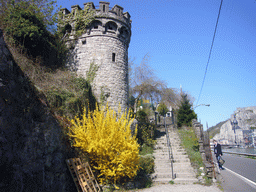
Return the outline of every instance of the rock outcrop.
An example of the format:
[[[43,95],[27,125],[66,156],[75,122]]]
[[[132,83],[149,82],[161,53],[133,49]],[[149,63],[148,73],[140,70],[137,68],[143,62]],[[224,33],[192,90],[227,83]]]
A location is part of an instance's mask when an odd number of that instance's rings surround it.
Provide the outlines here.
[[[14,60],[4,41],[2,30],[0,28],[0,160],[0,170],[2,177],[0,181],[0,191],[24,192],[29,191],[47,191],[51,192],[56,191],[71,191],[75,188],[64,159],[69,157],[65,145],[62,141],[62,132],[57,120],[53,116],[48,108],[37,95],[35,89]]]
[[[250,145],[252,142],[251,133],[256,130],[256,106],[252,106],[252,107],[239,108],[232,114],[230,119],[225,122],[220,128],[220,133],[215,135],[213,139],[221,140],[219,141],[223,144],[236,144],[234,143],[241,145]],[[236,122],[238,123],[233,123]]]

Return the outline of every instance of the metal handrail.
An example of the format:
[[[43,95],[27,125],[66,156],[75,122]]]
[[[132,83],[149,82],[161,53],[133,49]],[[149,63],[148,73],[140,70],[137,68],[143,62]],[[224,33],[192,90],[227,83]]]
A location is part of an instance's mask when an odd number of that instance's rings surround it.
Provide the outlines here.
[[[164,119],[164,123],[166,135],[167,140],[168,152],[169,156],[169,160],[171,160],[171,165],[172,175],[172,179],[175,179],[173,169],[173,163],[174,161],[173,156],[172,149],[169,138],[169,134],[166,126],[165,116]]]
[[[222,150],[222,153],[233,154],[238,155],[249,156],[256,157],[256,154],[244,153],[234,152],[230,152]],[[214,152],[212,149],[211,152]]]
[[[249,156],[256,157],[256,154],[244,153],[234,152],[222,151],[222,153],[234,154],[239,155]]]

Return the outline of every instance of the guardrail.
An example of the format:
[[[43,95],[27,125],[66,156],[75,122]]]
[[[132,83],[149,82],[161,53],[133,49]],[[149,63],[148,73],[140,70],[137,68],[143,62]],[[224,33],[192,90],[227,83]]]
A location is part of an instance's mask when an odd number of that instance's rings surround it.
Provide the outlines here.
[[[256,154],[242,153],[232,152],[222,151],[223,153],[234,154],[238,155],[251,156],[256,157]]]
[[[164,123],[166,135],[167,140],[168,152],[169,156],[169,160],[171,160],[171,167],[172,175],[172,179],[176,179],[175,178],[173,170],[173,163],[174,161],[173,156],[172,149],[169,138],[169,135],[166,124],[165,117],[164,118]]]

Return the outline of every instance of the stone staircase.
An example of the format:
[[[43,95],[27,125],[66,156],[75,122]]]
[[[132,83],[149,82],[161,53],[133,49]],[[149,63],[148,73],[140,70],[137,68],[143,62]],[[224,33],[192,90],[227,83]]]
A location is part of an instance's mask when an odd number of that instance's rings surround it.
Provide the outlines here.
[[[168,128],[170,141],[172,148],[173,156],[174,160],[173,164],[174,176],[175,179],[172,179],[171,160],[169,160],[169,156],[165,131],[164,127],[163,126],[158,129],[157,142],[155,146],[154,152],[153,154],[155,158],[155,172],[152,176],[154,182],[164,183],[168,183],[169,181],[173,180],[175,184],[192,184],[198,181],[197,177],[196,179],[196,174],[194,170],[191,165],[190,161],[186,153],[186,152],[181,145],[179,137],[177,131],[170,126]]]

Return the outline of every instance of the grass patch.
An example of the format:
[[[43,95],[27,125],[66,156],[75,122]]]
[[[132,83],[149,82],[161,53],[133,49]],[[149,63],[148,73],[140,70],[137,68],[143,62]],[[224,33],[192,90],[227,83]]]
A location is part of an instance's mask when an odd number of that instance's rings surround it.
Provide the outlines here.
[[[209,186],[212,184],[212,179],[211,179],[206,176],[203,177],[205,182],[204,181],[204,185]]]
[[[140,155],[154,154],[153,153],[153,147],[151,146],[146,145],[142,145],[140,151]]]
[[[224,190],[222,186],[220,181],[217,181],[217,186],[221,191],[225,191]]]
[[[256,159],[256,157],[254,156],[246,156],[246,158],[252,159]]]
[[[197,169],[201,168],[199,167],[204,167],[203,161],[201,155],[199,151],[199,143],[194,131],[191,127],[187,127],[189,128],[184,128],[179,130],[179,134],[181,139],[182,144],[187,152],[188,156],[190,159],[192,166],[196,168]]]

